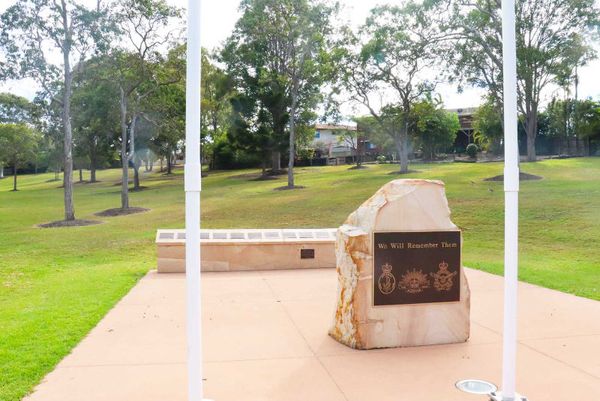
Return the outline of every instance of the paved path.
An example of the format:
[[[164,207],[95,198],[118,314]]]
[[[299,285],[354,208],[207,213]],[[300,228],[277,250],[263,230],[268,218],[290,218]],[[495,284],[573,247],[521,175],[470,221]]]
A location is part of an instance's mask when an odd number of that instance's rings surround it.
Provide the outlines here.
[[[502,278],[473,270],[466,271],[472,291],[472,336],[466,344],[366,351],[353,350],[339,344],[327,336],[334,300],[336,277],[334,269],[232,273],[207,273],[203,275],[205,374],[206,396],[218,401],[431,401],[485,400],[481,397],[461,393],[453,387],[458,379],[481,378],[500,384],[501,377]],[[183,274],[160,275],[151,271],[44,380],[26,401],[184,401],[186,397],[185,339],[185,278]],[[600,303],[521,283],[518,361],[519,369],[518,390],[534,401],[588,401],[600,399]]]

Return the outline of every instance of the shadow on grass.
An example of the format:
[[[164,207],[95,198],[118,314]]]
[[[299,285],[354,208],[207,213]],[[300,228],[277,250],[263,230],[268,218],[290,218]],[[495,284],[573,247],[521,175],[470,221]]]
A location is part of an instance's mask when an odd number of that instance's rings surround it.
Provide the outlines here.
[[[414,170],[410,169],[409,170],[405,172],[400,172],[402,171],[397,170],[387,173],[389,175],[403,175],[416,173],[420,173],[422,171],[418,170]]]
[[[141,213],[146,212],[151,210],[147,208],[137,207],[130,207],[125,209],[121,208],[116,208],[108,209],[94,214],[100,217],[113,217]]]
[[[519,180],[521,181],[534,180],[539,180],[543,179],[543,177],[535,175],[522,172],[520,172],[519,176]],[[483,181],[488,181],[503,182],[504,178],[503,174],[483,179]]]
[[[72,227],[77,227],[88,226],[100,224],[104,222],[92,220],[77,219],[75,220],[63,220],[55,221],[47,223],[40,224],[36,227],[43,228],[51,228]]]

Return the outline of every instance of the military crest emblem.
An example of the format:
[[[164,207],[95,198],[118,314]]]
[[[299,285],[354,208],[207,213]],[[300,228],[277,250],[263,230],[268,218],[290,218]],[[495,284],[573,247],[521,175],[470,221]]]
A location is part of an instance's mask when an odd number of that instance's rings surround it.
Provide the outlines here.
[[[453,278],[457,275],[458,271],[450,272],[448,269],[448,264],[443,260],[439,265],[439,270],[434,273],[430,273],[434,281],[433,284],[434,288],[438,291],[449,291],[452,287],[454,283]]]
[[[391,272],[393,268],[389,263],[385,263],[382,267],[383,273],[379,276],[378,281],[378,288],[382,294],[387,295],[391,293],[395,290],[396,286],[396,281],[395,277]]]
[[[414,294],[422,292],[425,289],[430,287],[430,282],[426,274],[425,274],[420,270],[412,269],[414,270],[407,270],[405,274],[402,277],[399,283],[399,288],[407,292],[407,293]]]

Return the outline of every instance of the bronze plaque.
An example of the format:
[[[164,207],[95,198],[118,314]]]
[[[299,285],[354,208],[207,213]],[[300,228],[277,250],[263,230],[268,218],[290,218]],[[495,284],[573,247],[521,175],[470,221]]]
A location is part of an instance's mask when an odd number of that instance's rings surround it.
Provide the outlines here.
[[[460,301],[461,231],[436,231],[434,232],[374,232],[374,269],[373,282],[374,306],[380,306],[446,302]]]
[[[315,257],[315,250],[313,249],[302,249],[300,250],[301,254],[301,259],[314,259]]]

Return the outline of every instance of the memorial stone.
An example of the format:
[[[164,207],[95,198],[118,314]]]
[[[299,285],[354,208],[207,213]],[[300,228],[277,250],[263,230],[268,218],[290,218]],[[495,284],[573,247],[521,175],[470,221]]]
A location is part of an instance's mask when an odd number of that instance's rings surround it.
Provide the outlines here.
[[[460,230],[451,220],[443,182],[417,179],[398,179],[386,184],[349,216],[337,232],[336,245],[336,267],[338,278],[337,300],[331,336],[338,341],[353,348],[364,349],[440,344],[464,342],[469,338],[470,291],[461,261],[462,238]]]

